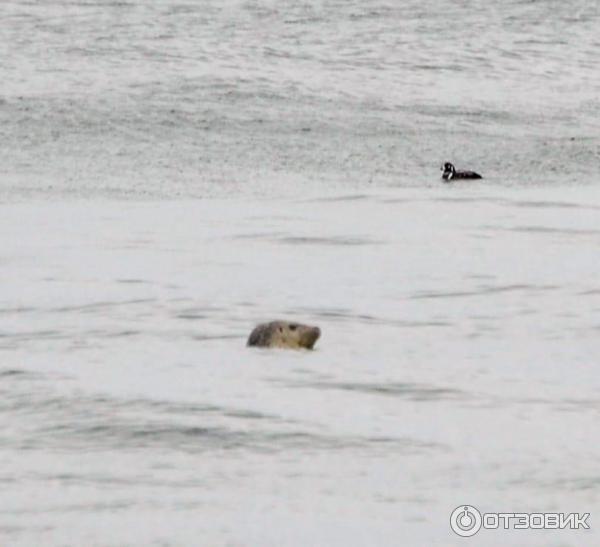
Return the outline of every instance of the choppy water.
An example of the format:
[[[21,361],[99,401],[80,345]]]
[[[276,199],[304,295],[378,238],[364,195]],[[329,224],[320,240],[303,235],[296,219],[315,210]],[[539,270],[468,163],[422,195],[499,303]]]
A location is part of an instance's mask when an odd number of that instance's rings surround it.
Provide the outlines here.
[[[600,126],[600,71],[598,67],[600,6],[588,1],[457,2],[449,0],[393,2],[370,1],[256,2],[98,1],[4,1],[0,7],[2,56],[1,155],[3,195],[44,194],[131,196],[200,196],[238,192],[301,192],[307,187],[362,188],[365,184],[422,186],[437,183],[439,164],[447,159],[478,168],[500,184],[514,185],[585,181],[597,174]]]
[[[0,287],[0,545],[253,545],[537,545],[546,547],[596,545],[600,537],[599,411],[600,287],[598,283],[600,126],[599,7],[594,2],[310,2],[6,1],[0,3]],[[471,541],[454,537],[447,523],[452,509],[467,502],[486,512],[591,512],[591,531],[483,531]],[[243,343],[256,322],[281,317],[319,325],[324,333],[314,352],[252,351]],[[439,166],[445,160],[482,172],[486,179],[474,185],[441,185]]]

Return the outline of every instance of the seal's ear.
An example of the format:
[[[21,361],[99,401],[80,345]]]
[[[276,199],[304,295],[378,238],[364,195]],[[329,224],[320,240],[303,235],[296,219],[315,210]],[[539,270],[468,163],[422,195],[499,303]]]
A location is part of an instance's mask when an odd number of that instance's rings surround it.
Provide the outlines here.
[[[280,325],[279,328],[279,332],[283,332],[283,329]]]

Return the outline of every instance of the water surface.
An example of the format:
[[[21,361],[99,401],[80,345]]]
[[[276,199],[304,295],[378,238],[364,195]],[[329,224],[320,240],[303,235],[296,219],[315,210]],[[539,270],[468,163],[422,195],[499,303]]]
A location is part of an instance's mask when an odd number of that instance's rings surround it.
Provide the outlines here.
[[[2,545],[237,545],[463,545],[447,524],[452,509],[467,502],[486,512],[591,512],[591,531],[481,531],[476,545],[580,546],[598,543],[596,518],[600,513],[598,457],[600,287],[598,283],[600,125],[597,4],[586,2],[360,2],[6,1],[0,5],[0,231],[3,235],[0,256],[0,534]],[[287,317],[321,326],[323,334],[313,352],[249,350],[244,342],[256,322]],[[442,185],[438,165],[449,160],[485,175],[474,185]]]

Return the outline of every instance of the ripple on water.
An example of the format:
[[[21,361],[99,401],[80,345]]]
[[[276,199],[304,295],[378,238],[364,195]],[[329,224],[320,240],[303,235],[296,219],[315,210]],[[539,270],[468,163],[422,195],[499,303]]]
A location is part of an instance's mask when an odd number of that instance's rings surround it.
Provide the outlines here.
[[[289,308],[285,313],[291,316],[298,315],[308,315],[313,317],[326,319],[335,322],[348,322],[356,324],[362,324],[383,325],[407,328],[434,327],[447,327],[453,324],[449,322],[440,320],[428,320],[420,321],[376,316],[368,314],[354,312],[348,309],[340,308],[314,308],[300,307],[298,308]]]
[[[600,234],[600,229],[582,229],[578,228],[556,227],[529,225],[531,226],[515,226],[511,227],[489,226],[486,229],[535,234],[562,235],[565,236],[596,236]]]
[[[193,453],[200,453],[212,451],[232,451],[277,452],[291,450],[311,451],[357,449],[373,450],[380,446],[410,452],[439,448],[439,444],[408,438],[395,438],[382,436],[338,435],[319,434],[301,430],[275,430],[267,427],[241,428],[230,426],[198,426],[137,420],[129,422],[114,418],[101,422],[93,421],[83,424],[72,420],[67,424],[62,424],[38,430],[33,438],[27,439],[21,438],[16,447],[23,449],[48,449],[69,451],[80,448],[90,451],[118,450],[163,449]],[[245,416],[239,413],[228,413],[229,417],[256,420],[255,416]]]
[[[87,451],[161,449],[193,453],[212,451],[228,451],[277,452],[291,450],[315,451],[344,450],[367,450],[390,449],[409,452],[438,449],[439,444],[406,437],[314,432],[310,424],[250,409],[192,403],[180,403],[141,399],[114,399],[107,396],[90,396],[48,397],[46,393],[30,392],[19,395],[7,395],[0,406],[1,411],[11,413],[17,423],[32,415],[39,416],[35,424],[20,429],[19,434],[8,435],[5,444],[19,450],[47,450],[70,451],[83,448]],[[421,388],[421,395],[413,388],[413,397],[427,397],[427,388]],[[434,397],[434,390],[430,390],[429,397]]]
[[[382,383],[364,382],[333,382],[329,381],[305,382],[295,381],[297,382],[285,382],[286,386],[294,388],[309,388],[321,390],[339,390],[365,394],[395,397],[408,399],[413,401],[428,402],[452,400],[456,400],[465,401],[473,398],[472,395],[462,390],[451,388],[433,386],[425,384],[389,382]]]
[[[366,194],[352,194],[354,195],[330,196],[307,200],[308,202],[313,203],[329,203],[342,202],[365,201],[372,200],[374,196]]]
[[[325,237],[297,236],[288,236],[278,238],[275,240],[281,243],[291,245],[314,245],[337,246],[352,246],[375,245],[379,245],[385,243],[382,241],[368,238],[360,237],[337,236]]]
[[[529,292],[535,292],[550,291],[559,289],[561,287],[554,285],[511,284],[513,285],[487,285],[475,290],[463,291],[434,291],[418,292],[408,298],[415,300],[445,298],[456,298],[478,296],[482,296],[499,293],[524,291]]]
[[[20,378],[24,377],[28,378],[35,375],[30,372],[25,370],[19,369],[4,369],[0,371],[0,377],[5,378],[16,378],[14,377]]]

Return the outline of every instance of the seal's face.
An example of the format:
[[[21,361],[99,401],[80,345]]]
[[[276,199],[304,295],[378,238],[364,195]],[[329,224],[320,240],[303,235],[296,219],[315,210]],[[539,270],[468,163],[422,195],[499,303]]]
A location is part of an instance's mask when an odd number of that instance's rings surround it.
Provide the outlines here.
[[[283,337],[285,347],[293,347],[294,345],[299,348],[312,349],[320,336],[320,328],[294,323],[283,323],[278,326],[279,335]]]
[[[301,324],[283,321],[274,321],[270,323],[259,325],[253,330],[248,340],[248,346],[288,348],[299,349],[303,348],[312,350],[321,333],[320,328]]]

